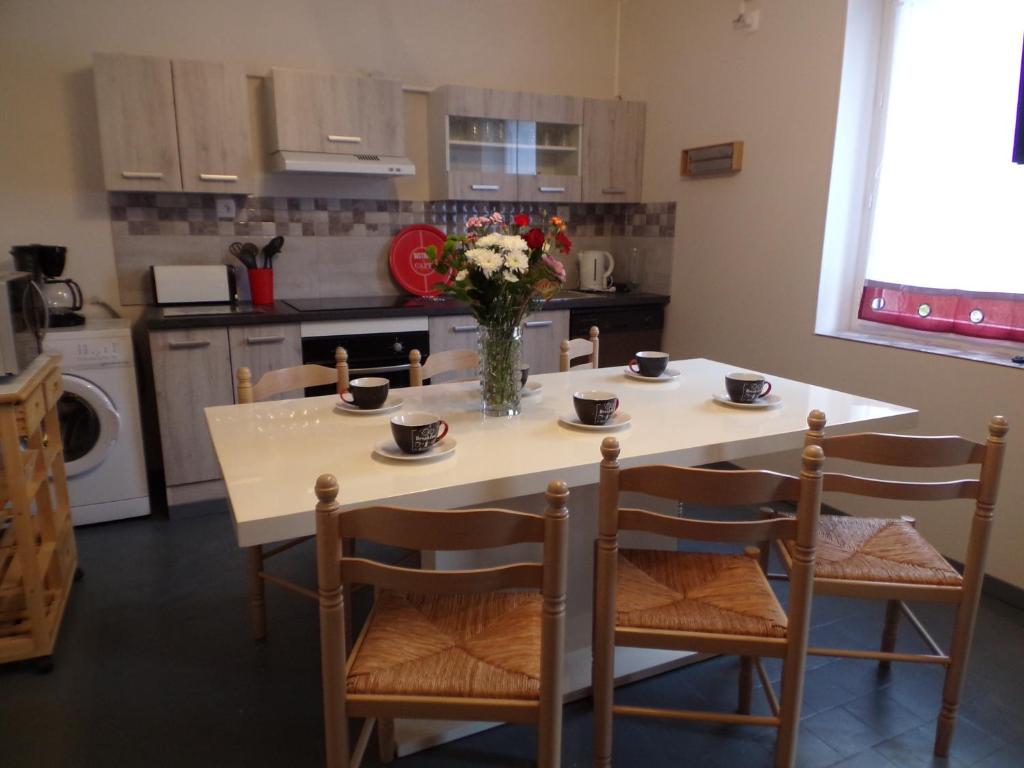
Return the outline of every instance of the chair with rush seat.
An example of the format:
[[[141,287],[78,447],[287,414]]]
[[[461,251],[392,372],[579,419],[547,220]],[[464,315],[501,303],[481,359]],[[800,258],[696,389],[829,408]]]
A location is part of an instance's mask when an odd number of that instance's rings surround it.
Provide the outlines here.
[[[278,394],[308,387],[336,384],[339,393],[347,390],[349,381],[346,349],[338,347],[335,352],[336,368],[310,364],[268,371],[253,385],[250,369],[241,366],[237,372],[237,403],[244,404],[265,400]],[[264,565],[266,560],[312,538],[308,535],[279,545],[265,552],[262,545],[247,547],[250,611],[256,640],[264,640],[266,633],[265,580],[292,591],[316,599],[312,591],[265,572]]]
[[[647,465],[620,470],[618,440],[610,437],[603,441],[599,491],[599,535],[596,543],[593,654],[594,766],[611,766],[613,714],[773,727],[778,730],[775,766],[794,766],[803,681],[821,488],[822,450],[815,446],[804,448],[801,478],[764,471],[732,471]],[[741,656],[738,713],[730,713],[613,705],[615,646],[731,654]],[[664,550],[618,550],[618,535],[623,530],[643,531],[676,539],[753,545],[771,539],[793,538],[798,542],[787,609],[783,611],[756,557],[758,548],[751,546],[745,555]],[[796,517],[732,522],[690,519],[619,506],[622,491],[702,505],[736,506],[778,501],[798,502]],[[753,674],[756,667],[773,714],[765,716],[750,714]],[[761,662],[762,655],[783,659],[781,702],[775,696]]]
[[[424,381],[440,374],[455,371],[475,371],[479,364],[479,357],[476,351],[468,350],[448,350],[431,354],[425,363],[421,363],[422,356],[419,350],[410,350],[410,386],[422,386]]]
[[[984,578],[986,555],[1008,429],[1006,419],[997,415],[989,422],[987,442],[981,444],[956,436],[932,437],[867,433],[825,437],[825,414],[816,410],[809,414],[806,444],[820,446],[830,459],[844,459],[866,464],[908,468],[931,468],[980,465],[979,479],[962,479],[940,482],[912,482],[862,477],[832,472],[824,473],[823,490],[896,501],[973,500],[974,510],[962,577],[916,529],[913,517],[873,519],[832,515],[821,516],[814,586],[815,594],[885,600],[887,604],[880,651],[810,647],[809,654],[860,659],[877,659],[884,668],[896,661],[930,663],[945,666],[945,678],[933,754],[945,758],[949,752]],[[955,604],[956,616],[949,653],[944,653],[904,601]],[[895,652],[899,615],[903,614],[930,650],[928,654]],[[789,568],[793,561],[794,543],[777,542],[784,565]]]
[[[376,723],[382,762],[390,762],[395,752],[393,718],[418,718],[535,723],[538,727],[538,766],[556,768],[560,764],[562,681],[568,539],[567,486],[553,481],[547,487],[547,508],[544,516],[496,509],[454,510],[421,510],[379,506],[340,510],[337,479],[325,474],[317,479],[316,529],[323,698],[327,767],[359,766]],[[428,550],[486,549],[525,542],[543,543],[543,563],[524,562],[479,570],[431,571],[393,566],[344,554],[356,539],[367,539],[385,545]],[[349,584],[372,585],[376,593],[373,608],[349,655],[346,651],[346,623],[343,588]],[[366,718],[350,757],[347,718]]]
[[[589,331],[588,338],[563,339],[560,344],[560,353],[559,368],[560,372],[565,372],[571,369],[586,368],[599,368],[599,330],[597,326],[592,326]],[[572,366],[572,361],[589,355],[589,360]]]

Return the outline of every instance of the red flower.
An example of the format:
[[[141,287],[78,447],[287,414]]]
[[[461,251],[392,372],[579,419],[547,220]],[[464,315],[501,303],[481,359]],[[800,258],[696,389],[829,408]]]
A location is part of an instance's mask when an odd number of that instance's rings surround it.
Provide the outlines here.
[[[532,250],[540,249],[543,245],[545,240],[545,234],[538,228],[534,228],[525,234],[525,239],[527,246]]]
[[[556,242],[563,253],[567,254],[571,251],[572,243],[571,241],[563,232],[559,231],[555,237]]]
[[[529,225],[530,221],[529,215],[522,213],[515,215],[513,220],[516,227],[525,227]]]

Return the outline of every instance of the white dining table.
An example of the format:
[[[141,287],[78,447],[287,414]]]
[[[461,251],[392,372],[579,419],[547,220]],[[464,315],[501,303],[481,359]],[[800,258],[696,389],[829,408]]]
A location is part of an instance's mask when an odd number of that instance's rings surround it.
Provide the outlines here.
[[[390,438],[389,415],[365,415],[339,411],[336,395],[206,408],[206,416],[228,494],[238,544],[245,548],[314,534],[314,484],[319,474],[332,473],[339,479],[339,501],[345,508],[380,503],[449,508],[503,501],[500,505],[543,513],[543,491],[550,480],[563,480],[570,486],[570,578],[567,604],[566,687],[570,696],[585,693],[589,685],[590,583],[593,541],[596,534],[596,496],[601,440],[612,434],[620,441],[622,467],[656,462],[693,466],[782,452],[802,447],[808,413],[815,408],[826,413],[830,433],[913,427],[917,413],[914,409],[764,373],[779,401],[772,408],[739,408],[716,402],[712,396],[724,393],[724,376],[744,367],[705,359],[672,360],[668,368],[679,375],[669,381],[641,381],[628,377],[621,366],[532,376],[529,381],[540,388],[522,400],[522,412],[516,417],[490,418],[480,412],[480,389],[475,380],[393,390],[391,397],[403,400],[401,412],[430,411],[447,421],[456,446],[452,453],[433,460],[406,462],[380,458],[372,453],[375,445]],[[630,416],[627,424],[611,431],[584,430],[560,424],[559,417],[573,415],[572,392],[603,389],[619,396],[621,414]],[[479,725],[402,721],[395,724],[399,754],[406,754],[480,729]],[[677,664],[686,654],[621,648],[616,658],[616,677],[632,678]],[[465,553],[426,553],[423,566],[442,568],[493,565],[491,560],[468,560]]]

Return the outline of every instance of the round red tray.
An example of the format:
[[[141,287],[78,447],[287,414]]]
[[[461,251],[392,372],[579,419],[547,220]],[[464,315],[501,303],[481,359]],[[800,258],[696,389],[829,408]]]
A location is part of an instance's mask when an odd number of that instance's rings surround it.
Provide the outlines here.
[[[437,285],[450,282],[452,276],[436,272],[427,253],[427,246],[434,245],[440,253],[447,238],[442,231],[432,226],[424,224],[406,226],[394,237],[390,248],[389,261],[391,274],[402,288],[417,296],[431,297],[439,295],[443,292]]]

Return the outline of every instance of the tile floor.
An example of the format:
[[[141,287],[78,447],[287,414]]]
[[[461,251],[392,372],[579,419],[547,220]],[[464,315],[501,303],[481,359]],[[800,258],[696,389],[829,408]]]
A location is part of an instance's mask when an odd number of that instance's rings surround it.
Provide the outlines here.
[[[316,611],[314,605],[275,590],[268,593],[271,639],[262,647],[251,642],[245,601],[243,561],[225,514],[207,514],[173,521],[147,519],[79,529],[78,538],[85,578],[74,589],[50,675],[39,675],[30,664],[0,666],[0,764],[7,768],[58,766],[113,768],[123,766],[318,766],[323,765]],[[1024,612],[987,597],[982,605],[965,702],[950,760],[932,760],[931,748],[942,677],[935,668],[901,664],[885,675],[872,663],[811,658],[809,665],[798,762],[801,768],[923,766],[1024,767]],[[616,724],[616,766],[770,766],[773,734],[770,730],[620,719]],[[618,701],[678,706],[735,706],[737,661],[721,657],[618,690]],[[530,727],[506,726],[400,760],[402,768],[530,765],[535,741]],[[817,643],[858,643],[875,646],[882,607],[857,601],[818,600],[811,639]],[[587,700],[565,708],[563,766],[589,766],[591,724]],[[948,609],[924,609],[920,613],[942,638],[950,624]],[[292,551],[280,567],[299,576],[308,570],[308,552]],[[916,648],[914,636],[904,631],[901,646]]]

